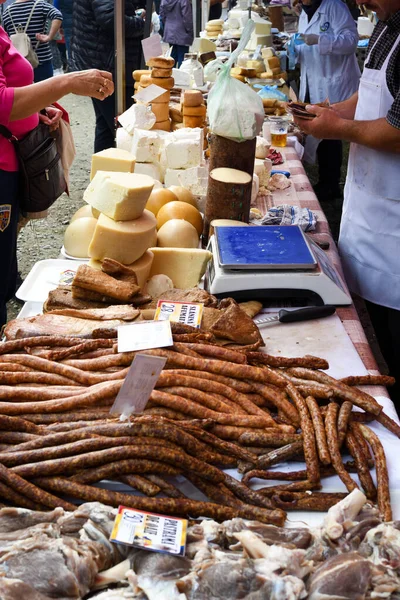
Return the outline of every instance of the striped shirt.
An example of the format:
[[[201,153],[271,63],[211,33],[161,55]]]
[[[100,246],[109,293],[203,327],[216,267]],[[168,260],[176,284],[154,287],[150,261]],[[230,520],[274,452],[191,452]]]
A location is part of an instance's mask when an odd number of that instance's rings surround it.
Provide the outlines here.
[[[35,49],[40,63],[47,61],[52,60],[52,53],[49,43],[41,43],[37,46],[36,33],[45,33],[47,20],[62,20],[62,13],[52,5],[43,0],[39,0],[36,6],[26,33],[30,38],[33,49]],[[13,22],[16,27],[20,26],[24,29],[27,23],[32,9],[36,0],[25,0],[21,2],[15,2],[6,9],[3,16],[3,27],[9,36],[15,33]]]

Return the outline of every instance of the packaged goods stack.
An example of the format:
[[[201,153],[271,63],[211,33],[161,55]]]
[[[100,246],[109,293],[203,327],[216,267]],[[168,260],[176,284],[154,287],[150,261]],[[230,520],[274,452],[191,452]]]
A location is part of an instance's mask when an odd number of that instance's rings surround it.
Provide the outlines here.
[[[143,73],[140,77],[140,85],[137,90],[140,90],[154,84],[166,90],[164,93],[151,102],[151,108],[156,117],[156,122],[153,128],[155,130],[170,131],[171,127],[171,122],[169,116],[169,110],[170,92],[174,85],[174,79],[172,76],[172,69],[175,63],[174,59],[161,56],[150,58],[147,64],[151,69],[151,73]]]
[[[220,34],[222,34],[223,30],[223,20],[215,19],[216,20],[211,20],[207,22],[206,27],[206,37],[210,39],[217,39]]]
[[[183,94],[183,126],[187,128],[205,127],[206,111],[206,107],[203,101],[202,93],[198,90],[185,90]]]

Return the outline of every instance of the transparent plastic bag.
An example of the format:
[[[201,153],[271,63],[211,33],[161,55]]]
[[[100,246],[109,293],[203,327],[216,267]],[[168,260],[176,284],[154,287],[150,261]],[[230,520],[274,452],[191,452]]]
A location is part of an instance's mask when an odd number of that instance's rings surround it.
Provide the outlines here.
[[[285,102],[289,101],[287,95],[282,92],[278,90],[277,86],[269,86],[267,85],[262,87],[258,93],[259,96],[263,99],[271,99]]]
[[[264,107],[260,97],[251,87],[232,77],[230,71],[237,58],[247,45],[255,25],[253,21],[249,20],[244,29],[241,40],[235,52],[233,52],[229,60],[221,67],[217,80],[208,97],[208,113],[210,129],[213,133],[238,142],[255,138],[260,133],[264,118]]]

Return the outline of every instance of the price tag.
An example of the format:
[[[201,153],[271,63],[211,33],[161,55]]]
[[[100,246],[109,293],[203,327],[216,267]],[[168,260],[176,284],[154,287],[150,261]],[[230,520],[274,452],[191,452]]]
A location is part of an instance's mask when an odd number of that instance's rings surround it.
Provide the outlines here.
[[[156,34],[142,40],[142,46],[145,62],[147,63],[150,58],[161,56],[162,54],[161,38],[159,34]]]
[[[169,322],[157,321],[144,321],[146,322],[133,323],[118,327],[118,352],[123,352],[138,351],[146,349],[159,348],[173,345],[172,333]]]
[[[196,328],[200,328],[204,306],[202,303],[189,303],[174,301],[160,300],[158,301],[154,319],[157,321],[164,321],[166,320],[188,325]]]
[[[110,540],[115,543],[138,547],[147,550],[158,552],[167,553],[184,557],[186,541],[188,520],[174,517],[170,517],[129,508],[123,506],[119,506]]]
[[[127,375],[114,403],[110,410],[110,414],[119,414],[125,419],[134,413],[139,413],[143,412],[167,359],[163,357],[148,356],[139,354],[135,356]]]
[[[147,104],[151,102],[158,97],[167,91],[163,88],[152,83],[151,85],[136,93],[133,97],[136,101],[141,102]]]

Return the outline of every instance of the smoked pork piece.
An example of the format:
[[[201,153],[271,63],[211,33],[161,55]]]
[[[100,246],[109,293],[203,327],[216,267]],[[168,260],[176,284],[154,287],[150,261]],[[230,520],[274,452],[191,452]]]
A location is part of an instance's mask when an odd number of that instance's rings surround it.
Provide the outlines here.
[[[159,299],[173,301],[201,303],[206,307],[217,307],[218,302],[215,296],[202,289],[196,287],[184,290],[175,288],[163,292],[160,296],[154,297],[152,301],[144,307],[147,308],[155,308]]]
[[[132,279],[122,281],[103,272],[83,264],[78,267],[77,271],[72,284],[72,291],[73,297],[75,288],[82,288],[86,290],[93,291],[106,295],[119,300],[123,303],[129,303],[140,290],[137,284],[136,276],[132,270],[132,276],[136,278],[136,283],[133,283]]]
[[[77,309],[79,310],[93,308],[102,308],[105,306],[105,302],[80,299],[72,296],[72,286],[59,286],[54,290],[50,291],[46,300],[43,306],[43,313],[59,309],[66,308]],[[111,299],[113,304],[117,303],[118,301],[114,299]]]
[[[9,322],[4,329],[4,334],[7,340],[44,335],[52,335],[69,336],[83,338],[103,338],[116,337],[116,328],[127,323],[123,319],[97,320],[71,317],[48,313],[47,314],[38,316],[14,320]]]
[[[133,321],[140,315],[139,310],[127,305],[116,305],[103,308],[82,310],[70,309],[69,308],[52,311],[52,314],[56,315],[60,315],[82,319],[86,319],[98,321],[108,321],[114,319],[120,319],[126,321]]]
[[[211,326],[210,330],[216,337],[228,339],[239,344],[253,344],[259,342],[264,345],[261,334],[251,318],[234,302],[224,310],[220,310],[220,316],[216,322]]]

